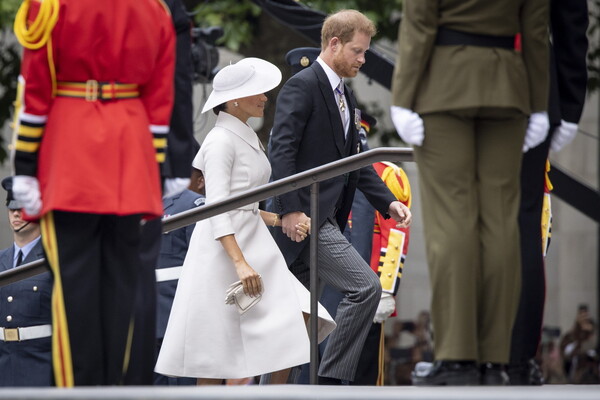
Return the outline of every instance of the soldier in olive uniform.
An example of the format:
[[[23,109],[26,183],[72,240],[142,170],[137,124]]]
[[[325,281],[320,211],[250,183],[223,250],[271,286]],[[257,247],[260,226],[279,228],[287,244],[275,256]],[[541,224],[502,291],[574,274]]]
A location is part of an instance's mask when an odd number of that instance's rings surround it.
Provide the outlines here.
[[[511,331],[519,302],[521,268],[518,220],[520,187],[519,180],[522,152],[542,142],[548,131],[548,0],[509,0],[498,2],[483,0],[405,0],[399,36],[399,51],[394,74],[392,100],[392,119],[399,134],[407,143],[415,145],[415,159],[418,164],[427,255],[432,293],[431,313],[435,331],[435,362],[432,368],[413,375],[413,383],[423,385],[457,385],[506,384],[508,379],[503,369],[509,360]],[[514,49],[517,34],[521,36],[522,50]]]
[[[49,386],[53,385],[51,342],[51,296],[53,283],[51,273],[47,272],[4,286],[0,288],[0,386]],[[12,177],[7,177],[2,182],[2,186],[7,192],[7,205],[10,225],[14,236],[14,244],[10,247],[0,251],[0,273],[20,265],[45,257],[40,239],[40,229],[37,223],[27,222],[22,219],[21,205],[12,197]]]

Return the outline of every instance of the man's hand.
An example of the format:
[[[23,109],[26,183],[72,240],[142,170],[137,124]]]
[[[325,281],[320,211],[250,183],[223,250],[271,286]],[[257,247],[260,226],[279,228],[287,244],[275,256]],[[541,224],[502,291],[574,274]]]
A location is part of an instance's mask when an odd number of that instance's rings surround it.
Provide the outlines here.
[[[389,205],[388,213],[397,223],[396,228],[405,228],[411,225],[412,220],[412,216],[411,212],[408,207],[399,201],[394,201]]]
[[[283,233],[287,235],[290,239],[297,242],[301,242],[307,236],[302,232],[309,233],[304,229],[302,228],[302,224],[310,226],[310,218],[302,212],[298,211],[296,212],[289,213],[282,216],[282,229]]]
[[[526,152],[530,149],[536,147],[544,141],[548,134],[550,126],[547,112],[537,112],[532,114],[531,114],[525,137],[522,151]]]
[[[377,309],[374,317],[373,322],[377,323],[381,323],[391,315],[394,311],[396,306],[394,297],[389,293],[383,292]]]
[[[23,208],[29,216],[36,216],[40,213],[42,206],[41,195],[37,178],[25,175],[18,175],[13,177],[13,185],[12,189],[15,199],[19,202],[23,204]]]
[[[408,144],[419,146],[422,145],[424,138],[424,127],[422,118],[416,113],[411,110],[396,106],[391,106],[391,117],[397,132],[401,139]]]
[[[578,128],[578,124],[561,120],[561,123],[559,127],[557,127],[551,141],[551,151],[557,152],[561,150],[564,146],[568,144],[573,140],[577,133]]]

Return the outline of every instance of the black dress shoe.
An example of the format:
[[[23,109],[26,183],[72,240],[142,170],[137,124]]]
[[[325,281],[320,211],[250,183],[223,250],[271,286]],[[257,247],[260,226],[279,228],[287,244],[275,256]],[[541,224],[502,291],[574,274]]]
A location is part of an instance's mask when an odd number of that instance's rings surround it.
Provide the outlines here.
[[[535,360],[531,359],[527,361],[508,365],[507,372],[510,379],[510,385],[525,386],[538,386],[543,385],[543,375],[538,365]]]
[[[421,367],[414,370],[412,376],[412,384],[418,386],[462,386],[479,385],[480,381],[480,374],[474,361],[437,361],[428,369]]]
[[[503,364],[489,363],[485,363],[480,366],[481,380],[481,385],[501,386],[505,386],[509,384],[509,377],[506,372],[506,366]]]
[[[342,381],[340,379],[327,377],[318,376],[318,385],[342,385]]]

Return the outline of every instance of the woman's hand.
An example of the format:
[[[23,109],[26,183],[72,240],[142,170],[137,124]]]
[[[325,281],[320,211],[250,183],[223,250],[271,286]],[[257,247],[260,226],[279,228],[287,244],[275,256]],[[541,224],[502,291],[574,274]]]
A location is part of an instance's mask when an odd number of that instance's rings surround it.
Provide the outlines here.
[[[310,233],[310,217],[307,222],[305,222],[297,223],[295,227],[296,227],[296,236],[299,240],[296,241],[303,241]]]
[[[241,260],[235,263],[236,272],[239,278],[243,285],[244,293],[251,297],[256,297],[261,294],[263,290],[261,277],[245,260]]]
[[[263,292],[262,281],[259,275],[246,261],[233,234],[229,234],[219,238],[219,240],[232,261],[240,281],[242,282],[244,293],[252,297],[256,297]]]

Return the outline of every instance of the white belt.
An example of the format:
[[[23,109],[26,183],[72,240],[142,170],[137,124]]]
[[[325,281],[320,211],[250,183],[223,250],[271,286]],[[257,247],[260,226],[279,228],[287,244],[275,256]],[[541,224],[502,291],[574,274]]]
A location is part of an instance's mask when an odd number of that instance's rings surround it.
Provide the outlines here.
[[[21,341],[49,337],[52,335],[52,327],[49,323],[45,325],[42,325],[26,327],[10,328],[4,328],[0,327],[0,340],[7,342],[16,341]]]
[[[257,202],[246,205],[236,208],[239,210],[249,211],[253,211],[254,213],[258,212],[259,203]]]
[[[156,276],[156,282],[160,282],[179,279],[182,270],[182,266],[175,266],[177,267],[161,268],[155,270]]]

